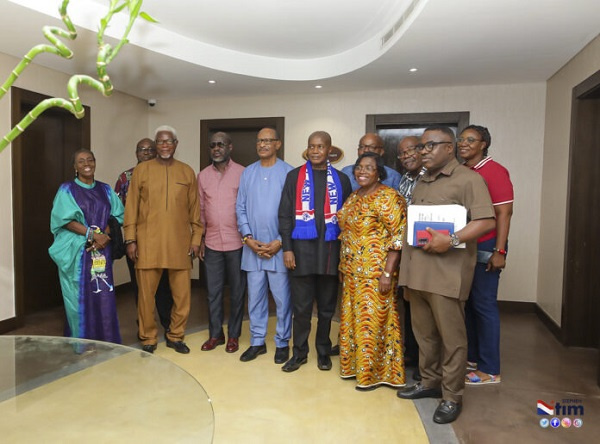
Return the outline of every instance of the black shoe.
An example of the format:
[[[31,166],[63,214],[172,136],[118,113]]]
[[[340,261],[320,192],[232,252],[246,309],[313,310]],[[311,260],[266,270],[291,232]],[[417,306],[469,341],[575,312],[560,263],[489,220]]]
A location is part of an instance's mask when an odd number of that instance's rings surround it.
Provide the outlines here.
[[[418,382],[422,380],[422,378],[418,367],[414,370],[413,375],[413,380],[417,381]]]
[[[307,357],[299,358],[295,356],[291,356],[293,357],[283,365],[281,369],[285,372],[293,372],[299,369],[301,365],[306,364],[307,362]]]
[[[414,385],[398,391],[397,394],[398,397],[404,399],[410,399],[433,398],[441,398],[442,396],[441,390],[438,388],[426,388],[420,382]]]
[[[149,353],[153,354],[156,349],[157,349],[157,345],[156,344],[152,345],[153,344],[147,344],[149,345],[144,345],[142,346],[142,350],[148,353]]]
[[[179,353],[186,354],[190,353],[190,350],[188,346],[182,341],[171,341],[167,339],[166,342],[167,347],[172,348],[177,352]]]
[[[338,356],[340,353],[340,348],[338,343],[337,345],[336,345],[332,347],[329,355],[332,356]]]
[[[439,424],[445,424],[450,423],[456,420],[461,413],[462,405],[458,403],[450,401],[442,400],[434,413],[433,417],[433,421]]]
[[[289,358],[289,346],[285,346],[287,347],[277,347],[276,350],[274,358],[274,362],[277,364],[282,364],[286,362]]]
[[[244,351],[240,357],[240,361],[245,362],[253,360],[259,355],[265,354],[267,351],[266,345],[264,343],[263,345],[257,346],[251,346],[245,351]]]
[[[331,370],[332,366],[332,362],[330,356],[328,355],[319,355],[318,358],[318,368],[321,370]]]

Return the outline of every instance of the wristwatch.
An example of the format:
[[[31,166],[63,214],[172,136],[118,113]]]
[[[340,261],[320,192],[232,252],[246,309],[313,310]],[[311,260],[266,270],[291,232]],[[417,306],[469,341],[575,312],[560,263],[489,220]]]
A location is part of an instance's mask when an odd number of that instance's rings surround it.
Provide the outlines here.
[[[386,278],[390,278],[391,276],[392,275],[388,272],[384,270],[383,273],[383,274]]]
[[[452,247],[457,247],[461,242],[457,235],[453,233],[454,234],[450,234],[450,243]]]

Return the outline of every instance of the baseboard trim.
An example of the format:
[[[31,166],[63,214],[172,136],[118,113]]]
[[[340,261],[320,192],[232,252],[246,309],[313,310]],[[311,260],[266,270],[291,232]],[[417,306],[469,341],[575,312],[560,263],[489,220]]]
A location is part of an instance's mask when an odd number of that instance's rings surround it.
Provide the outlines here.
[[[546,327],[556,338],[561,344],[565,344],[562,337],[562,330],[560,326],[551,318],[549,316],[545,311],[541,309],[539,305],[536,304],[536,308],[535,312],[538,317]]]
[[[498,300],[498,307],[500,311],[508,313],[535,313],[537,305],[533,302],[509,301]]]
[[[0,321],[0,334],[4,334],[4,333],[12,331],[20,327],[21,326],[19,321],[18,321],[16,317],[15,317]]]

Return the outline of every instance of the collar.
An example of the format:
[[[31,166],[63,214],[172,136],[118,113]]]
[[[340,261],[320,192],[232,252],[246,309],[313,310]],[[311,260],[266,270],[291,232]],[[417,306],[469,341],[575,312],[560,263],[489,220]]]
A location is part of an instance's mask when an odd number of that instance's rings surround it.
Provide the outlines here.
[[[433,175],[428,171],[423,176],[422,180],[426,182],[432,182],[436,180],[439,175],[451,176],[455,169],[462,166],[454,156],[443,168]]]
[[[223,169],[223,173],[228,170],[228,169],[231,165],[232,161],[230,157],[229,161],[228,159],[225,165],[225,168]],[[214,170],[220,173],[222,172],[215,166],[214,162],[211,162],[211,165]]]
[[[491,161],[492,161],[492,157],[491,156],[487,156],[485,157],[475,165],[469,168],[473,170],[478,170],[484,166],[486,164]]]
[[[424,167],[422,167],[420,171],[416,174],[413,176],[407,173],[403,176],[408,180],[411,182],[417,181],[418,180],[426,173],[427,169]]]
[[[96,183],[95,179],[92,183],[93,184],[87,184],[83,182],[76,177],[74,180],[76,184],[82,187],[87,189],[91,189],[95,187]]]

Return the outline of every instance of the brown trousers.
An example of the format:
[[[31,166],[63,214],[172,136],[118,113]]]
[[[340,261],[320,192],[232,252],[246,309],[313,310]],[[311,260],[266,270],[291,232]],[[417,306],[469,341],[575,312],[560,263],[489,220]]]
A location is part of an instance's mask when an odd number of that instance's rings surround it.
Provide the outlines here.
[[[464,301],[428,292],[408,289],[410,297],[412,326],[419,348],[419,368],[422,378],[422,385],[428,388],[441,387],[444,400],[461,403],[465,385],[467,353],[467,342],[464,311]]]
[[[143,345],[156,345],[158,331],[154,315],[155,305],[155,294],[164,269],[136,269],[136,275],[139,289],[138,298],[139,336]],[[172,341],[183,341],[190,309],[191,293],[191,270],[187,269],[182,270],[168,269],[169,281],[173,299],[173,306],[171,312],[170,330],[167,334],[167,338]]]

